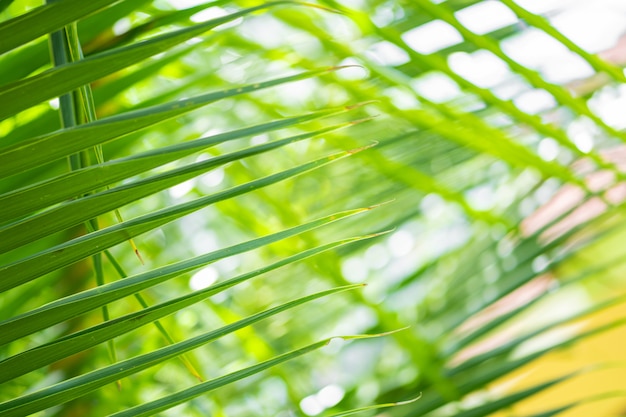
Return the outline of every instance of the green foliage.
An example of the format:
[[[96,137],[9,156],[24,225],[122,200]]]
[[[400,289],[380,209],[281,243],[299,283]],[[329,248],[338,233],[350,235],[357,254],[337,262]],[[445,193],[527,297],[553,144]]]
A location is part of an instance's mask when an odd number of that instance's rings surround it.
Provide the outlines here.
[[[511,381],[526,369],[538,369],[548,355],[618,329],[626,322],[620,315],[574,331],[569,325],[624,305],[623,254],[623,200],[610,189],[625,177],[615,157],[626,134],[592,105],[602,91],[617,91],[624,78],[622,69],[576,45],[545,19],[508,0],[497,4],[522,21],[480,35],[459,18],[459,12],[492,1],[389,1],[300,3],[288,1],[257,3],[218,0],[179,10],[164,1],[0,1],[0,415],[216,415],[373,414],[380,408],[389,416],[485,416],[507,411],[597,369],[577,368],[511,389]],[[566,47],[603,79],[603,85],[583,94],[514,58],[505,42],[529,31],[528,26]],[[475,59],[485,53],[507,69],[499,81],[478,82],[460,71],[454,59]],[[410,32],[445,22],[462,40],[430,52],[414,44]],[[540,415],[556,415],[619,393],[570,397],[542,407]],[[521,96],[539,90],[553,101],[536,111],[521,106]],[[577,195],[578,201],[547,214],[556,191]],[[582,126],[594,135],[593,146],[581,146],[571,133]],[[603,207],[580,221],[576,207],[595,202]],[[590,179],[599,172],[612,178],[599,186]]]

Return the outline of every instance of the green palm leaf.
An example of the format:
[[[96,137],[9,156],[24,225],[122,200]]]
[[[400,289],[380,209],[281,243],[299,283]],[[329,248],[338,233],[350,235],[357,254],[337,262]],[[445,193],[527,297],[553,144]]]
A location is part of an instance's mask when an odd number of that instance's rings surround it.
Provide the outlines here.
[[[380,1],[256,2],[206,1],[184,9],[175,1],[17,1],[0,1],[0,335],[0,409],[3,415],[293,415],[372,415],[381,407],[388,416],[580,416],[592,402],[599,417],[623,408],[623,352],[615,349],[626,321],[624,308],[623,145],[625,124],[612,115],[624,93],[619,45],[598,55],[563,32],[557,18],[568,11],[557,7],[545,13],[512,0]],[[556,55],[527,62],[519,45],[532,42],[538,36]],[[581,80],[555,76],[558,61],[578,63]],[[364,339],[312,354],[338,334],[365,334],[345,339]],[[577,363],[553,371],[552,365],[564,351]],[[582,357],[599,340],[607,353]],[[575,394],[580,381],[587,395]]]

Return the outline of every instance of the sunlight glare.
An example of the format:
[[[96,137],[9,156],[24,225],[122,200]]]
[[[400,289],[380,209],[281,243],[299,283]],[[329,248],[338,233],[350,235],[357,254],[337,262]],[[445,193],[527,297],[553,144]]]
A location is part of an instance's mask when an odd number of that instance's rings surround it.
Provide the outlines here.
[[[496,1],[485,1],[465,8],[455,13],[456,18],[468,29],[477,34],[485,34],[510,25],[517,23],[517,16],[507,7],[501,3]]]
[[[402,39],[414,50],[420,53],[425,54],[433,53],[442,49],[459,43],[463,41],[461,34],[452,26],[440,20],[434,20],[425,24],[408,31],[402,35]]]
[[[204,268],[197,272],[190,278],[189,285],[191,289],[195,291],[200,290],[206,288],[210,286],[217,281],[218,274],[215,268],[209,266],[209,267]]]

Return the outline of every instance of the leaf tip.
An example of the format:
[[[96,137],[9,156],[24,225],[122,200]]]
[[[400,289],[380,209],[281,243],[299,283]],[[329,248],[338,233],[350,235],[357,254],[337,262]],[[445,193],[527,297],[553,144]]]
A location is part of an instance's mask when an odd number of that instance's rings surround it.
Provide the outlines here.
[[[368,100],[366,101],[365,101],[357,103],[350,105],[345,106],[345,109],[350,110],[358,108],[363,107],[370,104],[378,103],[381,101],[379,100]],[[356,65],[357,66],[363,68],[362,66]]]
[[[324,6],[317,4],[301,1],[293,1],[294,4],[310,7],[329,12],[337,14],[346,14],[346,13],[338,9],[333,8],[326,6]]]
[[[372,205],[366,208],[366,210],[372,210],[388,204],[392,203],[396,201],[396,199],[392,199],[376,204]],[[387,232],[395,230],[395,228],[391,229]],[[380,232],[383,233],[388,233],[386,232]]]
[[[332,66],[327,68],[327,71],[331,72],[336,71],[343,69],[352,68],[360,68],[364,70],[365,70],[365,67],[363,65],[355,64],[350,64],[346,65]]]
[[[406,405],[415,402],[420,399],[421,399],[422,395],[422,392],[420,392],[416,397],[411,399],[397,402],[396,402],[393,404],[397,406]]]
[[[370,121],[379,116],[380,115],[374,115],[372,116],[371,116],[359,119],[352,121],[349,122],[349,125],[355,125],[363,123]]]
[[[349,155],[352,155],[363,151],[373,147],[377,145],[379,142],[376,141],[372,143],[371,144],[356,148],[346,151]]]

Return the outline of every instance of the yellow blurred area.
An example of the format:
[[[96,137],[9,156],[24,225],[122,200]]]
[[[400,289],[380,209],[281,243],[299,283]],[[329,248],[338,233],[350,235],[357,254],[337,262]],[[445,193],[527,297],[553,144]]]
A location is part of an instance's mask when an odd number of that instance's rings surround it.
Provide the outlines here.
[[[559,414],[560,417],[626,416],[626,401],[623,397],[599,397],[593,401],[585,401],[599,395],[620,391],[622,396],[626,390],[626,326],[622,325],[579,342],[573,346],[550,353],[538,360],[518,370],[504,381],[495,385],[508,384],[517,379],[506,391],[515,392],[576,371],[583,371],[576,376],[526,400],[518,403],[509,410],[493,414],[494,417],[529,416],[578,401],[585,403]],[[580,323],[584,324],[583,330],[589,330],[613,322],[620,317],[626,319],[626,302],[617,305],[595,313]],[[600,365],[596,370],[593,365]]]

